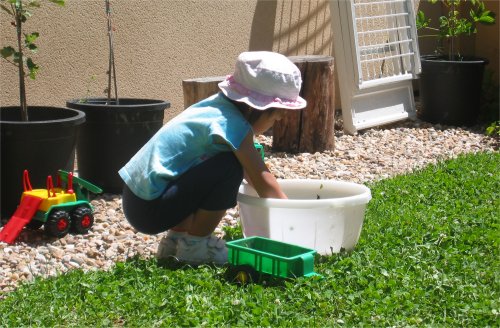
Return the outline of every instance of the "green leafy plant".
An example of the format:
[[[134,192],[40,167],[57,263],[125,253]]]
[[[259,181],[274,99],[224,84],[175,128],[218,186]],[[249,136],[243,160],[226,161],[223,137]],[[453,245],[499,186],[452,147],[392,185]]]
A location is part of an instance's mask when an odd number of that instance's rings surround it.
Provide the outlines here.
[[[500,138],[500,121],[494,121],[496,122],[492,122],[486,129],[486,134],[490,136]]]
[[[238,239],[243,238],[243,234],[241,225],[239,224],[235,226],[224,226],[223,229],[224,234],[224,238],[226,241],[230,241]]]
[[[34,42],[41,36],[38,32],[25,33],[23,30],[23,25],[27,20],[33,16],[33,10],[41,7],[42,1],[34,0],[0,0],[0,6],[1,10],[11,16],[12,20],[9,24],[14,27],[16,31],[16,38],[17,42],[15,46],[4,46],[0,51],[1,57],[18,68],[21,117],[23,121],[28,121],[28,117],[26,97],[26,89],[25,82],[26,76],[34,80],[40,68],[28,54],[37,54],[38,48]],[[65,0],[45,0],[63,7]]]
[[[433,27],[430,25],[431,21],[422,10],[418,11],[416,19],[417,29],[424,29],[430,31],[432,34],[421,35],[421,37],[437,37],[438,43],[438,52],[443,54],[444,42],[448,48],[448,58],[451,60],[456,60],[462,57],[459,50],[459,36],[464,35],[471,35],[477,33],[477,24],[491,25],[495,23],[495,13],[487,9],[484,1],[476,0],[446,0],[442,1],[434,0],[428,0],[429,3],[434,4],[438,3],[443,5],[448,12],[444,15],[439,17],[439,27]],[[465,10],[468,4],[470,8],[468,15],[464,14]]]

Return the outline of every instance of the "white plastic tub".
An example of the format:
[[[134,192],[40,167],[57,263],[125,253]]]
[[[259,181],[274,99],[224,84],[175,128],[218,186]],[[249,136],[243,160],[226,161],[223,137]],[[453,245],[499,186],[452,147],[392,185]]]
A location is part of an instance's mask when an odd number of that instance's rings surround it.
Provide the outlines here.
[[[358,242],[364,218],[366,206],[371,198],[371,190],[364,185],[342,181],[298,179],[300,180],[277,180],[289,199],[273,199],[259,198],[255,190],[249,185],[245,183],[239,187],[238,202],[244,237],[260,236],[315,249],[319,254],[327,255],[345,250],[352,250]]]

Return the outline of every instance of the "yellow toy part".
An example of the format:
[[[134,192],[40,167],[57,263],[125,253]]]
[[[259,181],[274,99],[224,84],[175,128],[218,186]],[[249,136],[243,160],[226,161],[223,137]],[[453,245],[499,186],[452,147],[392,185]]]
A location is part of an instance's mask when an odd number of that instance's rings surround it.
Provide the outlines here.
[[[46,212],[50,209],[51,206],[64,203],[71,202],[75,202],[77,199],[75,193],[69,193],[63,189],[59,188],[53,188],[50,193],[47,189],[34,189],[30,191],[24,191],[20,201],[22,202],[24,196],[28,195],[36,197],[43,199],[39,207],[39,210]]]

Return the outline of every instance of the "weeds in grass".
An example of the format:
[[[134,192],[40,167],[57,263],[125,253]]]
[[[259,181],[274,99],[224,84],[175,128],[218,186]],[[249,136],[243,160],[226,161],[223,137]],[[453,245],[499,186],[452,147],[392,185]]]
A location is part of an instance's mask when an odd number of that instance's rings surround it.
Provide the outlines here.
[[[204,326],[274,326],[297,327],[352,326],[456,326],[479,327],[499,325],[500,299],[498,274],[499,224],[498,214],[500,182],[499,153],[484,153],[464,156],[428,167],[417,172],[370,184],[374,199],[369,203],[360,242],[354,251],[317,259],[315,271],[323,275],[324,279],[301,278],[285,282],[280,286],[270,286],[263,284],[233,285],[223,279],[224,268],[202,266],[196,269],[188,267],[176,270],[167,270],[158,266],[155,259],[132,258],[120,263],[108,272],[84,272],[77,270],[50,279],[39,279],[12,292],[0,304],[0,326]]]
[[[241,224],[239,224],[235,226],[224,226],[223,229],[224,234],[224,238],[226,241],[230,241],[238,239],[243,238],[243,234]]]

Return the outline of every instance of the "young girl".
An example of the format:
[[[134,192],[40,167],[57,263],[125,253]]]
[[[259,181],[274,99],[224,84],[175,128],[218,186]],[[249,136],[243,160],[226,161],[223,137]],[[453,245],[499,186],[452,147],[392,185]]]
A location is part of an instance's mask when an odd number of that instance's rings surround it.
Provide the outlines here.
[[[307,102],[299,96],[302,81],[299,69],[286,57],[277,53],[263,52],[243,52],[237,59],[234,73],[219,84],[220,92],[188,108],[161,128],[118,173],[125,182],[122,199],[124,213],[130,224],[141,233],[156,234],[169,230],[159,243],[157,256],[160,260],[174,255],[181,261],[196,265],[206,263],[223,264],[227,262],[227,251],[224,241],[211,235],[227,210],[235,206],[238,190],[243,178],[255,188],[260,197],[277,198],[287,198],[268,169],[254,146],[254,135],[264,133],[289,110],[303,109]]]

